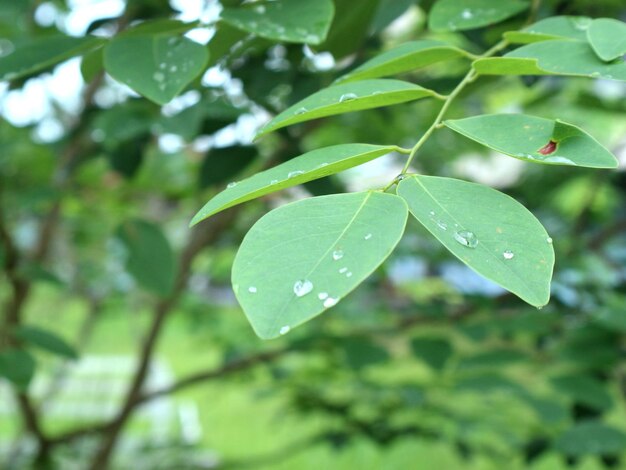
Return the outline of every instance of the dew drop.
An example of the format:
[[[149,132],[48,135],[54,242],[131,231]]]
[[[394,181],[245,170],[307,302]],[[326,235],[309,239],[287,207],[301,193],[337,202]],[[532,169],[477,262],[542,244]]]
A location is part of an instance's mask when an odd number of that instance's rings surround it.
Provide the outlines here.
[[[239,183],[237,182],[231,182],[227,184],[227,188],[229,189],[234,187]]]
[[[430,213],[429,211],[430,216],[434,216],[435,214],[435,212],[431,210]]]
[[[295,115],[300,115],[304,114],[308,112],[308,109],[304,107],[301,107],[295,111]]]
[[[551,237],[547,237],[546,241],[547,241],[548,244],[552,244],[553,243],[553,239]]]
[[[598,72],[592,72],[590,75],[590,77],[597,78],[601,76],[602,75]]]
[[[278,183],[279,181],[276,179],[272,179],[274,180],[271,180],[270,184],[273,185]]]
[[[454,239],[460,244],[469,248],[474,248],[478,245],[478,240],[473,232],[465,230],[454,232]]]
[[[158,82],[162,82],[165,78],[165,75],[161,72],[155,72],[153,75],[153,79]]]
[[[280,335],[284,335],[288,333],[290,330],[290,326],[286,326],[288,325],[281,327],[279,331]]]
[[[324,300],[328,298],[329,294],[325,292],[320,292],[318,295],[318,299],[323,300]]]
[[[340,103],[347,102],[353,100],[357,98],[357,95],[354,93],[344,93],[346,94],[342,94],[339,100]]]
[[[348,269],[347,267],[343,267],[339,269],[339,273],[342,274],[346,273]]]
[[[322,162],[324,163],[319,164],[317,168],[322,168],[328,166],[328,163],[326,162]]]
[[[313,290],[313,285],[311,281],[304,279],[306,280],[299,280],[294,283],[293,290],[297,297],[301,297],[309,293]]]
[[[465,19],[470,19],[473,17],[473,13],[468,9],[464,9],[461,14],[462,18]]]
[[[505,260],[509,260],[513,259],[515,255],[514,254],[511,250],[505,250],[502,255]]]
[[[329,297],[324,300],[323,305],[325,308],[329,308],[335,305],[336,305],[339,300],[338,298]]]
[[[366,240],[368,240],[372,238],[372,234],[370,233],[369,233],[365,235],[364,238]]]
[[[298,170],[293,171],[289,172],[287,176],[288,178],[292,178],[305,173],[303,172],[305,171]]]
[[[254,286],[250,286],[248,289],[249,292],[254,294],[257,293],[257,288]]]
[[[259,14],[264,14],[266,10],[265,6],[261,5],[255,7],[254,11]]]
[[[336,260],[340,260],[344,256],[344,252],[341,250],[335,250],[332,254],[333,260],[338,261]]]
[[[347,276],[348,278],[352,276],[353,275],[352,272],[347,272],[346,274],[346,278]]]
[[[436,221],[437,226],[441,229],[445,231],[446,229],[447,231],[447,224],[445,222],[441,221]]]

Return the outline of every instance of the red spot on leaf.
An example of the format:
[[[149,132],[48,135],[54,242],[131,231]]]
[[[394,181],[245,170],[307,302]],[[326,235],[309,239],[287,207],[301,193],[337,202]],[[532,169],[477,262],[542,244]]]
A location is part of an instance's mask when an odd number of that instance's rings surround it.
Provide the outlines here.
[[[557,142],[550,140],[545,146],[538,150],[538,154],[539,153],[543,155],[548,155],[552,153],[556,150],[557,146]]]

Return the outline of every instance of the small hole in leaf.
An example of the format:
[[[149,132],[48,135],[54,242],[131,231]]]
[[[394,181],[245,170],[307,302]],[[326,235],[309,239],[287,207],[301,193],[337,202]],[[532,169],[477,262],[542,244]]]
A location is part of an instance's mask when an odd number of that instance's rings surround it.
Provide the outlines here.
[[[550,140],[546,145],[538,150],[538,154],[539,153],[543,155],[548,155],[552,153],[556,150],[558,144],[554,141]]]

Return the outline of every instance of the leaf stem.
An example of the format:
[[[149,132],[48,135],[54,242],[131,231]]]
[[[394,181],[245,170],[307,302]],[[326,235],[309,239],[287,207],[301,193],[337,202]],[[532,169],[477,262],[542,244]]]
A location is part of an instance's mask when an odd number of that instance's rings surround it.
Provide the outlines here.
[[[413,147],[406,162],[401,174],[405,174],[416,155],[418,151],[436,129],[442,127],[442,121],[447,111],[454,100],[466,86],[474,80],[478,76],[472,67],[450,94],[446,98],[437,116],[432,124]],[[483,54],[477,57],[482,58],[490,57],[506,47],[508,43],[507,39],[503,39]],[[393,183],[392,181],[385,190],[389,188]]]

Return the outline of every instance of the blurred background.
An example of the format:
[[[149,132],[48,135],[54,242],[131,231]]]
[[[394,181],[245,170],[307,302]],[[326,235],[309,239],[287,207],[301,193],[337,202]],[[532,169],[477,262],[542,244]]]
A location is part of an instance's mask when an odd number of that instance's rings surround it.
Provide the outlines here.
[[[492,27],[465,32],[434,35],[424,28],[431,2],[406,0],[335,0],[336,14],[327,41],[318,47],[274,43],[216,23],[222,4],[212,0],[80,0],[26,1],[0,0],[0,57],[10,53],[16,41],[53,34],[110,36],[137,20],[168,18],[201,22],[185,35],[209,48],[211,65],[185,92],[161,108],[102,73],[98,51],[22,79],[0,83],[0,304],[6,327],[16,304],[16,275],[22,321],[39,340],[22,360],[18,376],[0,360],[0,468],[88,468],[104,436],[120,423],[111,469],[251,468],[256,469],[503,469],[626,468],[626,173],[626,84],[607,80],[551,77],[481,77],[453,104],[450,118],[484,113],[521,112],[562,119],[582,127],[619,157],[621,168],[614,172],[529,164],[490,151],[445,129],[434,133],[417,158],[415,171],[485,183],[513,196],[536,214],[553,238],[557,259],[550,305],[538,311],[469,270],[412,219],[396,252],[371,278],[330,311],[276,341],[258,340],[235,301],[230,284],[230,268],[240,242],[253,223],[270,209],[302,197],[384,186],[401,170],[405,156],[391,154],[356,169],[237,206],[190,230],[187,224],[197,209],[230,182],[321,146],[355,142],[412,146],[434,119],[441,104],[427,100],[324,119],[289,127],[252,144],[253,133],[272,115],[330,83],[342,73],[396,44],[420,38],[444,39],[477,54],[489,48],[506,31],[522,27],[525,13]],[[626,6],[622,0],[548,0],[541,2],[537,18],[559,14],[626,19]],[[402,77],[445,94],[467,71],[467,60],[436,65]],[[156,349],[145,360],[146,382],[125,417],[123,404],[151,338]],[[154,318],[164,320],[154,336]]]

